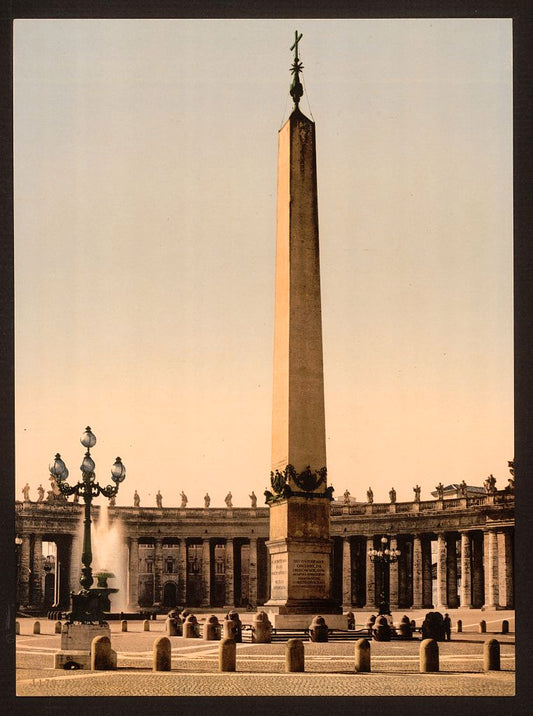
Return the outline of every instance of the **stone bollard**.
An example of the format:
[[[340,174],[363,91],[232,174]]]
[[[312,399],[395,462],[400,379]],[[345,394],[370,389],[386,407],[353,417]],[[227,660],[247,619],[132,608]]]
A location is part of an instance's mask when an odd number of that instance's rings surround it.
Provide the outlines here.
[[[414,631],[416,628],[416,623],[414,619],[410,621],[410,623],[412,631]]]
[[[226,615],[225,620],[232,621],[235,627],[235,633],[234,638],[237,644],[242,642],[242,624],[238,612],[234,610],[232,610]]]
[[[20,635],[20,622],[17,620],[16,619],[15,626],[15,633],[16,635]]]
[[[510,633],[509,632],[509,623],[507,620],[503,620],[502,623],[501,633],[504,634]]]
[[[171,671],[171,643],[169,638],[165,636],[161,636],[154,641],[153,649],[152,670],[155,671]]]
[[[367,621],[365,626],[368,631],[369,635],[373,634],[372,633],[372,630],[374,626],[376,618],[376,615],[371,615]]]
[[[35,621],[33,627],[33,634],[40,634],[40,623],[39,621]]]
[[[328,627],[323,616],[315,616],[312,621],[309,628],[309,637],[310,641],[315,642],[328,642]]]
[[[225,638],[221,640],[219,647],[219,671],[224,672],[232,672],[236,671],[236,644],[234,640],[230,638]]]
[[[122,632],[126,632],[128,631],[128,627],[127,620],[122,620],[121,623],[121,630]]]
[[[108,636],[103,635],[94,638],[91,643],[90,658],[90,666],[91,670],[113,670],[117,668],[117,656],[115,651],[111,649],[111,642]]]
[[[487,621],[483,620],[479,623],[479,633],[486,633],[486,622]]]
[[[225,618],[222,624],[223,633],[222,633],[223,639],[230,639],[236,641],[235,637],[237,632],[236,624],[230,619]]]
[[[61,634],[62,629],[62,625],[61,621],[57,621],[55,624],[55,634]]]
[[[259,611],[254,617],[252,623],[252,643],[271,643],[272,637],[272,625],[265,611]]]
[[[497,639],[491,639],[484,644],[483,658],[484,662],[484,670],[489,671],[493,670],[500,671],[500,645]]]
[[[296,638],[292,638],[287,641],[285,652],[285,667],[286,672],[304,672],[304,646],[302,640]]]
[[[372,632],[373,638],[377,641],[391,641],[391,629],[388,621],[386,615],[379,615],[376,620]]]
[[[420,673],[439,672],[439,649],[437,641],[433,639],[425,639],[421,642],[420,649]]]
[[[183,637],[188,638],[198,638],[198,622],[196,616],[193,614],[189,614],[185,620],[183,627]]]
[[[367,639],[361,638],[355,644],[355,672],[371,672],[371,657],[370,644]]]
[[[144,620],[143,625],[143,630],[146,631],[150,631],[150,624],[149,620]]]
[[[221,636],[220,633],[220,626],[219,621],[216,615],[211,615],[204,624],[203,631],[203,640],[220,640]]]
[[[346,614],[348,623],[348,630],[354,630],[355,628],[355,616],[353,612],[349,610]]]
[[[168,618],[166,622],[166,630],[170,636],[181,636],[182,632],[182,626],[177,619],[173,618]]]
[[[462,621],[463,620],[459,619],[457,621],[457,627],[456,629],[457,633],[462,633]]]
[[[401,619],[398,630],[399,636],[404,639],[408,639],[412,638],[412,630],[411,623],[408,616],[404,615]]]

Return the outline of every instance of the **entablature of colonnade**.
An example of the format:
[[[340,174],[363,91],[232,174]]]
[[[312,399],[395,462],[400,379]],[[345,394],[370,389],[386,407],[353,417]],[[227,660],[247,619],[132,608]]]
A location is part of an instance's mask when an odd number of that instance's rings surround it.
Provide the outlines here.
[[[501,495],[420,502],[385,504],[358,504],[346,506],[332,506],[331,532],[332,536],[361,536],[380,533],[389,534],[435,533],[472,530],[503,529],[507,527],[514,527],[514,495],[502,494]]]
[[[15,504],[15,527],[17,534],[31,533],[38,534],[52,533],[59,534],[74,534],[79,528],[80,522],[83,518],[83,506],[78,504],[65,502],[60,505],[43,502],[17,502]]]

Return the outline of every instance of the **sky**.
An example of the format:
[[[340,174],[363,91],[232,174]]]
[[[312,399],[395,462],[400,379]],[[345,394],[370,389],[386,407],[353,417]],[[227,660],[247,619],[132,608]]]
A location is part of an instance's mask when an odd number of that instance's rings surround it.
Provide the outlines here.
[[[89,424],[99,440],[92,451],[99,483],[108,484],[116,455],[128,468],[116,504],[131,505],[135,488],[143,506],[153,506],[159,489],[165,506],[178,506],[182,489],[193,506],[202,506],[205,492],[218,507],[231,489],[234,506],[247,506],[252,489],[260,499],[270,483],[277,133],[290,111],[290,47],[298,28],[305,92],[300,108],[316,122],[328,479],[339,499],[346,488],[359,501],[371,485],[375,501],[386,501],[393,486],[399,501],[411,500],[416,483],[427,500],[438,482],[480,485],[491,472],[502,489],[507,483],[507,461],[513,458],[512,153],[512,28],[510,19],[284,20],[16,20],[14,30],[16,497],[28,481],[33,500],[39,483],[49,490],[48,465],[57,451],[65,458],[73,484],[84,453],[78,439]]]

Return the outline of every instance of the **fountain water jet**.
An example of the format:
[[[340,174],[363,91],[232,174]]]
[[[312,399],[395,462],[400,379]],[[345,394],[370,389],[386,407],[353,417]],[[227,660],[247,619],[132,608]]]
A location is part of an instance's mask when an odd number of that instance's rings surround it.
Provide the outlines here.
[[[127,607],[127,563],[126,546],[124,542],[122,525],[119,519],[115,519],[110,525],[109,510],[107,503],[100,506],[98,522],[95,523],[93,531],[93,560],[96,567],[95,576],[98,576],[98,572],[107,574],[110,579],[114,578],[114,582],[111,586],[119,591],[109,594],[111,606],[110,611],[115,612],[125,611]],[[110,573],[114,576],[109,577]]]

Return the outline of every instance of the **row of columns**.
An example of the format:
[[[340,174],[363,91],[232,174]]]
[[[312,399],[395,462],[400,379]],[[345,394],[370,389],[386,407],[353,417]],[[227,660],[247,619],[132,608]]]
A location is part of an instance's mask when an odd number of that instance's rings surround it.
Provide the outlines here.
[[[342,599],[344,607],[362,606],[376,609],[380,588],[385,589],[391,609],[406,606],[417,608],[433,607],[442,609],[462,607],[511,608],[514,604],[512,531],[491,529],[482,533],[478,531],[460,531],[460,564],[461,580],[458,588],[457,533],[440,533],[436,535],[436,579],[434,600],[431,544],[433,535],[415,534],[401,540],[398,535],[390,537],[389,546],[391,550],[404,547],[399,560],[382,568],[371,561],[369,551],[375,547],[376,536],[367,536],[364,542],[365,558],[354,568],[353,538],[344,536],[342,558]],[[360,571],[356,578],[364,577],[364,603],[354,595],[354,571]],[[380,584],[380,578],[385,580],[385,585]]]
[[[224,595],[225,606],[235,606],[235,579],[236,575],[235,544],[232,538],[223,539],[203,538],[202,543],[201,576],[201,606],[210,607],[212,600],[212,564],[211,555],[213,544],[225,542]],[[130,608],[137,608],[139,597],[139,539],[132,536],[129,540],[128,575],[128,603]],[[177,603],[182,604],[187,604],[187,543],[186,538],[180,538],[177,580],[178,586]],[[163,600],[163,539],[155,539],[154,544],[154,604],[161,604]],[[253,604],[257,604],[258,592],[258,574],[257,567],[258,559],[257,538],[249,538],[249,601]]]

